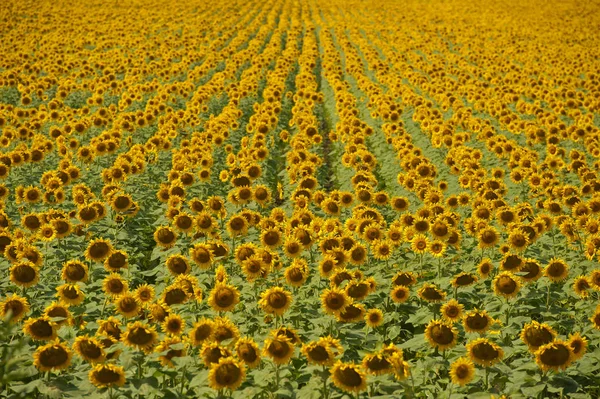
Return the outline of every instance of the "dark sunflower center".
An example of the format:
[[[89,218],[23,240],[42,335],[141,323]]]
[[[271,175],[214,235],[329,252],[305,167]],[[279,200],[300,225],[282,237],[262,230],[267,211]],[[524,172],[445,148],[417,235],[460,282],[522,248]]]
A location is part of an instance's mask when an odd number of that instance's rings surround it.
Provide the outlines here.
[[[450,328],[444,325],[434,325],[432,328],[430,333],[433,341],[441,345],[447,345],[454,341],[454,334]]]
[[[52,336],[53,334],[53,329],[51,325],[48,321],[44,320],[36,320],[30,327],[31,330],[33,334],[37,337],[44,338],[48,338]]]
[[[96,359],[100,357],[101,357],[102,353],[101,349],[95,344],[92,342],[85,340],[87,341],[82,341],[80,344],[80,349],[83,354],[87,357],[92,359]]]
[[[362,377],[357,371],[352,368],[345,368],[337,370],[336,375],[337,378],[343,385],[351,387],[357,387],[361,385],[363,381]]]
[[[525,337],[528,344],[535,347],[539,347],[546,344],[550,343],[554,338],[552,334],[545,328],[541,328],[529,327],[525,332]]]
[[[238,381],[241,377],[241,370],[236,365],[232,364],[226,364],[218,366],[215,375],[215,379],[219,385],[227,386],[233,384]]]
[[[53,346],[42,351],[39,358],[41,364],[46,367],[56,367],[65,364],[68,360],[68,355],[66,351],[62,347],[58,346]]]
[[[468,327],[474,330],[482,330],[488,327],[488,318],[482,315],[483,314],[476,313],[476,314],[468,316],[466,319],[466,323]]]
[[[16,267],[13,272],[16,279],[18,281],[22,283],[28,283],[33,281],[36,277],[36,270],[32,267],[28,265],[21,265],[17,267]]]
[[[517,287],[517,284],[515,280],[508,276],[501,276],[498,280],[497,284],[498,290],[502,293],[506,294],[510,294],[514,293]]]
[[[234,299],[234,297],[233,292],[228,288],[224,287],[220,289],[219,290],[215,296],[215,301],[219,307],[220,307],[224,308],[229,306],[233,303]]]
[[[388,360],[384,359],[386,358],[382,356],[374,356],[369,359],[366,363],[368,369],[374,371],[386,370],[387,369],[391,366]]]
[[[494,360],[498,358],[499,353],[493,346],[486,342],[477,344],[473,348],[473,355],[477,358],[486,361]]]
[[[112,370],[107,367],[102,367],[100,370],[95,373],[95,376],[97,380],[104,384],[110,384],[115,383],[120,380],[120,374]]]
[[[270,294],[268,298],[268,302],[270,306],[276,309],[280,309],[286,306],[288,302],[287,296],[283,293],[279,292],[275,292],[275,293]]]
[[[324,361],[328,360],[330,356],[326,349],[322,346],[321,345],[317,345],[309,350],[308,352],[309,358],[315,361]]]
[[[131,342],[137,345],[145,345],[149,343],[153,340],[153,336],[146,328],[142,327],[135,327],[131,332],[128,337]]]
[[[546,365],[553,366],[559,366],[563,365],[569,361],[570,355],[570,351],[565,345],[557,344],[543,350],[540,354],[540,358],[542,363]]]

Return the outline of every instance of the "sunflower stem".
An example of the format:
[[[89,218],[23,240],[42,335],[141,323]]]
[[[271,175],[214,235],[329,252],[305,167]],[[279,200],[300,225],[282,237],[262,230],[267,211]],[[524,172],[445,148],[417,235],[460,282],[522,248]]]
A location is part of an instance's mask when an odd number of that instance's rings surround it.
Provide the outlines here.
[[[453,387],[453,385],[451,381],[448,385],[449,385],[449,392],[448,399],[451,399],[452,395]]]
[[[329,394],[328,390],[327,381],[327,370],[325,365],[322,366],[323,372],[323,396],[324,399],[328,399]]]
[[[549,311],[550,305],[551,287],[552,284],[550,283],[549,282],[547,287],[546,304],[546,309],[548,313]]]
[[[485,367],[485,391],[488,391],[489,387],[489,367]]]
[[[279,364],[276,364],[275,367],[276,381],[275,392],[279,391],[280,377],[280,372],[279,368],[280,368]]]

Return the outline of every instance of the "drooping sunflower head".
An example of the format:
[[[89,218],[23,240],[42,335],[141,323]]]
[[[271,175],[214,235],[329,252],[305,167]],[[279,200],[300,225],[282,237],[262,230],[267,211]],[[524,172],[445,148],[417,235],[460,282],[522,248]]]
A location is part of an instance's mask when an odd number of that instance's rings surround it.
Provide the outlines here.
[[[587,350],[588,342],[587,338],[583,337],[579,332],[576,333],[569,336],[569,340],[567,342],[571,349],[573,354],[573,361],[579,360],[585,354]]]
[[[87,335],[83,336],[76,337],[73,347],[74,351],[83,359],[91,363],[100,363],[104,361],[106,357],[103,346],[100,341],[96,338],[90,337]]]
[[[425,283],[422,287],[418,292],[419,297],[424,300],[431,303],[435,303],[443,301],[446,297],[446,293],[433,284],[429,283]]]

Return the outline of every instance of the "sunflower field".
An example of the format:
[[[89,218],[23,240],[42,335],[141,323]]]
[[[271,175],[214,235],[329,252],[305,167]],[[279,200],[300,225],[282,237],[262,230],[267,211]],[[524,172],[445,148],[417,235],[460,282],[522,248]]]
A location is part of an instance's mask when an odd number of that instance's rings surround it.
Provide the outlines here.
[[[3,0],[0,9],[0,398],[445,398],[600,398],[600,5],[599,1],[381,0],[253,0],[164,2],[156,0]]]

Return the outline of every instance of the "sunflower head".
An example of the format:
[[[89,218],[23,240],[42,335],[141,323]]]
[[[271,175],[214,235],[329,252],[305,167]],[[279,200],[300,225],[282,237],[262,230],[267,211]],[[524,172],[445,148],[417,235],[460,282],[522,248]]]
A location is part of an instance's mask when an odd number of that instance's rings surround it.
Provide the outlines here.
[[[546,371],[551,369],[557,371],[566,369],[574,360],[573,351],[572,347],[567,342],[556,340],[542,346],[535,352],[536,358],[536,362],[542,370]]]
[[[246,378],[246,372],[244,364],[234,359],[232,356],[222,358],[216,363],[212,364],[209,373],[209,386],[215,390],[228,389],[233,390],[237,389]]]
[[[499,361],[501,361],[504,356],[504,352],[501,347],[490,341],[486,338],[478,338],[466,345],[467,351],[471,360],[475,363],[482,366],[487,367],[491,366]]]
[[[425,330],[425,337],[432,347],[442,350],[449,349],[456,345],[458,334],[458,330],[450,324],[437,320],[430,321]]]
[[[98,364],[89,372],[88,377],[91,383],[98,388],[106,388],[114,386],[123,386],[125,383],[125,371],[123,367],[112,364]]]
[[[58,371],[66,368],[71,364],[72,353],[66,345],[57,340],[39,347],[34,354],[34,364],[37,369],[43,372],[48,371]]]
[[[475,368],[473,362],[467,358],[461,357],[452,363],[450,367],[450,374],[452,382],[460,386],[463,386],[467,384],[473,379],[475,372]]]
[[[537,351],[538,348],[549,343],[553,341],[556,336],[556,332],[549,325],[545,323],[540,323],[536,321],[529,322],[531,323],[526,323],[521,332],[520,337],[523,342],[528,346],[530,351],[533,352]]]
[[[360,367],[352,363],[344,363],[338,360],[332,367],[330,371],[331,376],[334,383],[338,388],[345,392],[352,393],[357,393],[366,390],[367,386],[367,381],[365,373],[361,369]]]

